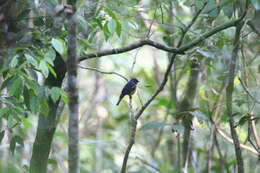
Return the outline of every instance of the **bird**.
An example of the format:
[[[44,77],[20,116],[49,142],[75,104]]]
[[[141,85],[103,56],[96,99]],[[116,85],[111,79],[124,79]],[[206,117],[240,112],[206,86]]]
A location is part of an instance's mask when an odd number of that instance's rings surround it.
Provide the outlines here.
[[[129,80],[123,88],[120,95],[119,99],[116,105],[120,105],[119,104],[124,97],[124,96],[129,95],[130,99],[131,97],[134,93],[135,93],[137,85],[138,81],[139,83],[138,79],[134,78],[130,79],[132,80]]]

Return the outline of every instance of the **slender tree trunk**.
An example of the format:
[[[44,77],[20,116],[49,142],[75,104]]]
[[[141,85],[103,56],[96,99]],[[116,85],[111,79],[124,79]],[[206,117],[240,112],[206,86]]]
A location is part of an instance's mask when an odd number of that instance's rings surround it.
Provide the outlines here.
[[[231,134],[234,144],[236,156],[238,169],[238,173],[244,173],[244,171],[243,160],[241,152],[239,139],[235,129],[234,118],[233,120],[232,109],[232,100],[234,85],[234,79],[235,75],[236,63],[238,55],[240,37],[241,27],[242,29],[242,25],[241,23],[237,25],[236,30],[234,42],[233,44],[234,46],[231,59],[230,66],[229,75],[229,79],[228,84],[226,90],[226,99],[227,113],[229,118],[229,122]]]
[[[77,79],[77,58],[76,53],[77,55],[76,42],[76,23],[74,19],[74,10],[73,13],[69,15],[68,46],[68,58],[67,62],[68,78],[68,83],[69,105],[69,126],[68,130],[69,142],[68,161],[69,159],[69,173],[79,173],[79,128],[78,124],[79,114],[78,91],[77,84],[78,86]],[[72,4],[70,5],[74,6],[75,1],[70,3]]]

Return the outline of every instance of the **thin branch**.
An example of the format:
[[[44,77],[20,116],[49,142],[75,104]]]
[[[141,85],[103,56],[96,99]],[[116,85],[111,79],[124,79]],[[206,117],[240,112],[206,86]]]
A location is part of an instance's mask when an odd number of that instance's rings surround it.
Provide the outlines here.
[[[149,163],[143,159],[139,157],[135,157],[139,160],[144,164],[150,167],[155,170],[155,171],[160,173],[161,172],[160,169],[153,165]]]
[[[225,134],[222,130],[218,128],[216,124],[215,125],[215,126],[217,133],[221,135],[225,140],[233,144],[234,143],[232,138],[231,138]],[[242,144],[240,144],[240,147],[253,153],[257,155],[259,154],[255,149],[246,145]]]
[[[157,42],[148,39],[146,40],[137,41],[137,42],[131,44],[124,47],[111,49],[103,50],[99,52],[94,53],[86,54],[80,57],[79,61],[82,61],[88,59],[100,57],[108,55],[118,54],[130,51],[143,46],[145,45],[149,45],[158,49],[166,51],[172,53],[180,54],[184,54],[185,53],[178,50],[179,49],[169,47]]]
[[[242,87],[250,98],[254,101],[253,102],[260,104],[260,100],[259,102],[249,91],[240,77],[238,77],[239,80],[242,86]]]
[[[111,74],[116,75],[122,78],[127,81],[129,80],[124,76],[116,72],[108,72],[102,71],[96,68],[86,67],[85,67],[78,65],[79,67],[83,69],[95,71],[103,74]]]

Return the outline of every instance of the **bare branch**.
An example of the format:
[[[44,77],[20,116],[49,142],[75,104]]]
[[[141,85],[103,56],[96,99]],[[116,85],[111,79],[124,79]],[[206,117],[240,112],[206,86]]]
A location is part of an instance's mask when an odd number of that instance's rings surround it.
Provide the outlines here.
[[[127,81],[129,80],[124,76],[116,72],[108,72],[102,71],[96,68],[86,67],[85,67],[78,65],[79,68],[80,66],[80,68],[94,71],[104,74],[113,74],[118,76],[122,78]]]
[[[82,61],[88,59],[100,57],[108,55],[118,54],[130,51],[143,46],[145,45],[149,45],[156,48],[172,53],[180,54],[184,54],[184,52],[182,52],[175,48],[168,47],[160,43],[152,41],[153,40],[146,39],[148,40],[142,40],[131,44],[124,47],[111,49],[102,50],[102,51],[94,53],[86,54],[80,57],[79,61]]]

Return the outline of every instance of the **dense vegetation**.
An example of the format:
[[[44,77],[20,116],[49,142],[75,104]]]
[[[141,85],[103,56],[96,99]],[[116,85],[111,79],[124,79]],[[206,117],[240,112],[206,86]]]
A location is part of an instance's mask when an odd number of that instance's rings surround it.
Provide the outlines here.
[[[19,172],[42,173],[50,172],[65,173],[85,172],[89,173],[132,172],[141,173],[160,172],[164,173],[185,172],[212,172],[221,173],[226,172],[253,173],[260,172],[259,160],[260,152],[259,120],[260,114],[260,93],[259,89],[260,57],[260,0],[96,0],[26,0],[22,1],[12,0],[0,1],[0,141],[0,172],[14,173]],[[126,82],[135,76],[139,81],[137,91],[131,98],[125,97],[120,104],[116,106],[121,91]]]

